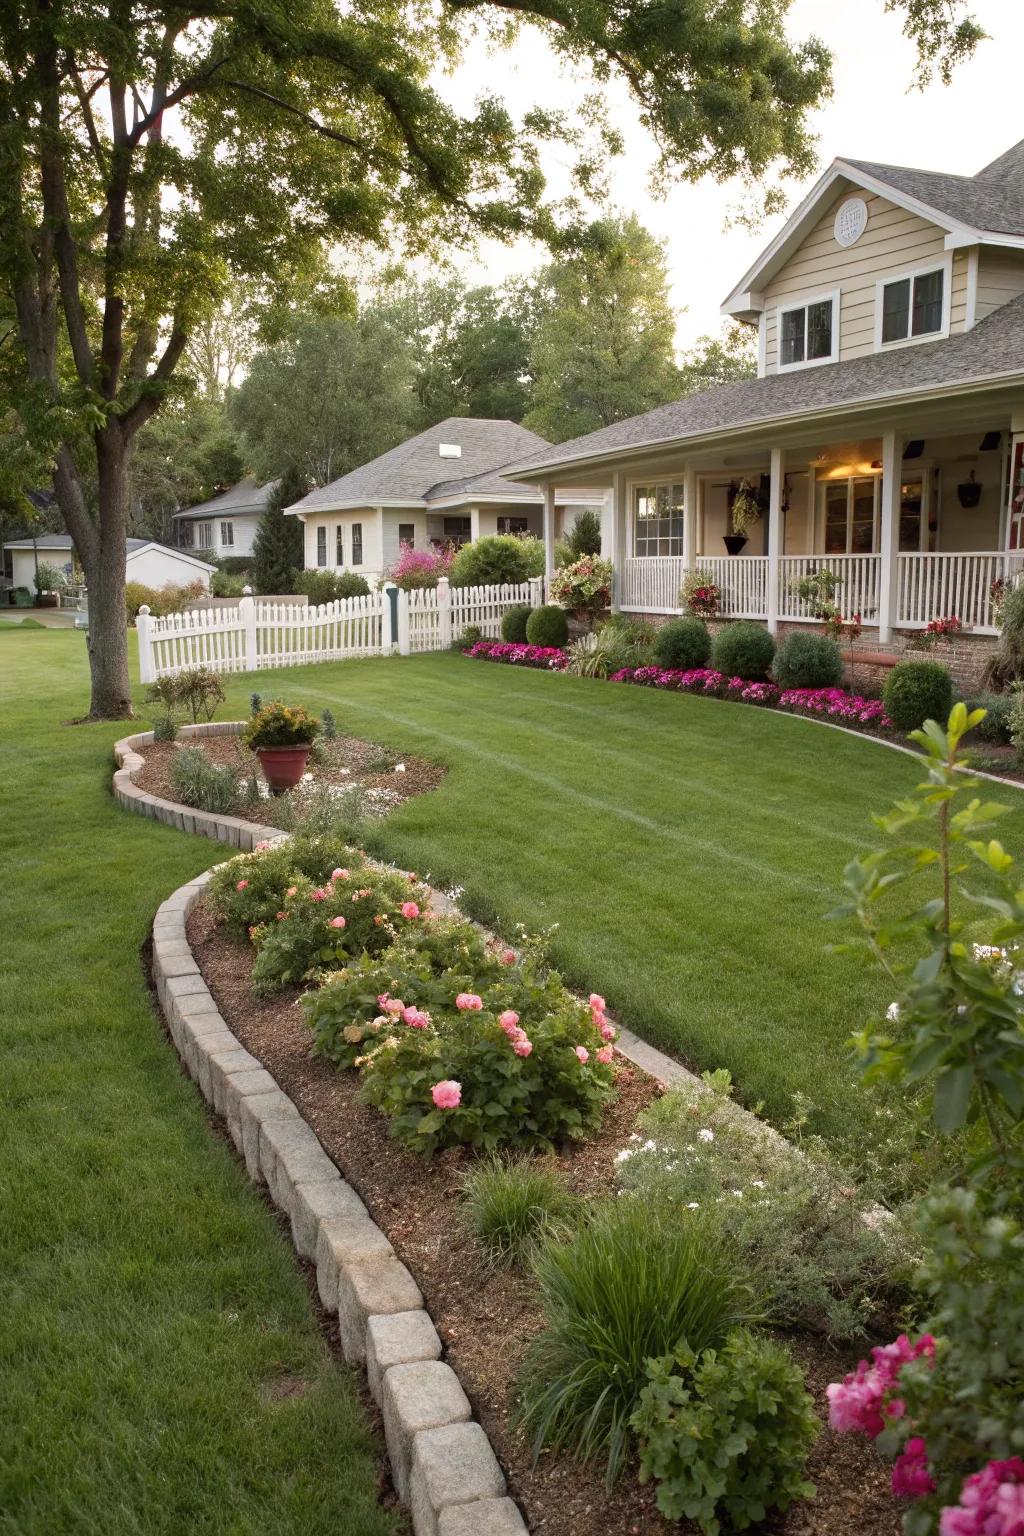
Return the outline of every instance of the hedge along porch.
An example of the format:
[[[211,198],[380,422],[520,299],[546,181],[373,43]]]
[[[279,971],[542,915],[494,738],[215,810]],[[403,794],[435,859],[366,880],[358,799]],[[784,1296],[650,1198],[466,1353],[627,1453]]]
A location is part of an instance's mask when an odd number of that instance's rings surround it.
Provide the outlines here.
[[[260,669],[322,661],[446,650],[472,626],[487,638],[498,639],[503,614],[516,605],[540,606],[545,601],[546,581],[538,577],[522,583],[493,586],[453,587],[442,577],[436,588],[405,592],[388,583],[372,594],[305,608],[286,602],[266,602],[245,594],[235,606],[178,612],[158,619],[143,605],[137,619],[140,679],[145,684],[195,666],[208,666],[219,672],[254,672]]]

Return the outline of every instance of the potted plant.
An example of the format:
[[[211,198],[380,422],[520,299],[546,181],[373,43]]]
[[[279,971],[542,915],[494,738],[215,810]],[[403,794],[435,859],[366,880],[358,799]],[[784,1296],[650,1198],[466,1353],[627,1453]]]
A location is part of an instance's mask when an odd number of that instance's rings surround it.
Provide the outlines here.
[[[721,590],[717,584],[698,569],[687,573],[683,580],[679,593],[680,606],[692,615],[703,618],[713,618],[718,615],[721,604]]]
[[[967,509],[977,508],[981,497],[982,487],[976,480],[975,471],[971,470],[967,481],[960,483],[957,488],[958,499],[962,508]]]
[[[730,510],[731,533],[725,534],[723,540],[729,555],[738,555],[746,543],[751,529],[761,516],[761,508],[756,494],[749,481],[742,479],[732,498]]]
[[[600,613],[611,605],[613,570],[611,561],[594,555],[585,555],[576,561],[561,567],[550,581],[550,599],[573,615],[580,625],[589,630]]]
[[[286,706],[281,700],[275,700],[252,715],[242,735],[243,743],[256,753],[271,791],[278,795],[296,786],[303,777],[312,743],[320,730],[320,721],[300,706]]]

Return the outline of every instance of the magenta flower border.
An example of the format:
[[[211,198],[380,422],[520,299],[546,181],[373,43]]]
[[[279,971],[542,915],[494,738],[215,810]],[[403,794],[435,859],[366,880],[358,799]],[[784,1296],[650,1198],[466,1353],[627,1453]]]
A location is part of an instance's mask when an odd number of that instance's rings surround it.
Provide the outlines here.
[[[781,689],[773,682],[752,682],[707,668],[684,670],[651,667],[624,668],[611,675],[609,681],[732,700],[775,709],[807,717],[824,717],[855,729],[878,734],[894,732],[894,727],[881,702],[838,688]],[[560,672],[568,665],[568,654],[559,648],[482,640],[471,647],[466,654],[473,658],[529,668]]]

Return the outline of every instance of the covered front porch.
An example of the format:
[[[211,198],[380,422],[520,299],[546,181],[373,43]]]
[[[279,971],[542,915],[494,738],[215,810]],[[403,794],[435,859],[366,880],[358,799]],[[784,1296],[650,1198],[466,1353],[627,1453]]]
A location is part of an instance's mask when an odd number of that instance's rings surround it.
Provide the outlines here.
[[[786,435],[784,424],[670,452],[637,456],[629,469],[608,465],[611,494],[605,549],[615,564],[614,607],[629,612],[666,616],[680,612],[679,588],[686,573],[698,569],[720,588],[720,617],[762,619],[774,631],[783,623],[815,624],[814,602],[799,593],[800,580],[825,568],[836,576],[835,604],[847,620],[856,617],[884,643],[897,631],[923,630],[935,619],[956,617],[965,633],[995,635],[1000,583],[1015,581],[1024,569],[1024,410],[961,399],[896,424],[852,420],[846,433],[819,427],[814,436]],[[761,508],[740,554],[727,554],[723,538],[732,528],[731,508],[742,486],[749,487]]]
[[[1016,443],[1008,421],[929,438],[896,432],[793,449],[777,447],[730,462],[688,464],[680,481],[629,482],[625,554],[618,564],[618,606],[627,612],[678,613],[679,587],[687,571],[698,569],[719,587],[721,617],[762,619],[773,628],[784,622],[815,623],[814,604],[799,592],[801,579],[827,568],[837,579],[835,602],[847,621],[855,616],[887,641],[893,630],[921,630],[937,618],[956,617],[965,631],[994,634],[1000,583],[1015,580],[1024,565],[1010,463]],[[731,503],[745,484],[763,507],[740,554],[725,553]]]

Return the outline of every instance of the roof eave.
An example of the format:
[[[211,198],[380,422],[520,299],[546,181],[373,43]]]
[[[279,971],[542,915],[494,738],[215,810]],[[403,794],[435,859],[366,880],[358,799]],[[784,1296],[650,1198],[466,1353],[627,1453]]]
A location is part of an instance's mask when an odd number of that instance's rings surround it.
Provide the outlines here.
[[[598,449],[591,453],[533,467],[521,465],[514,469],[518,477],[525,479],[531,476],[538,480],[603,463],[612,464],[624,458],[634,458],[675,447],[695,448],[747,433],[785,426],[797,426],[849,416],[889,405],[925,403],[951,398],[959,394],[975,394],[990,389],[1024,386],[1024,368],[1007,372],[967,379],[929,389],[896,390],[817,408],[751,419],[697,433],[646,439],[641,442],[620,447]]]
[[[341,499],[309,506],[305,506],[300,502],[283,509],[286,515],[313,515],[327,512],[357,510],[375,511],[379,509],[425,509],[428,504],[423,498],[410,497],[395,499],[376,497],[364,497],[356,499]]]

